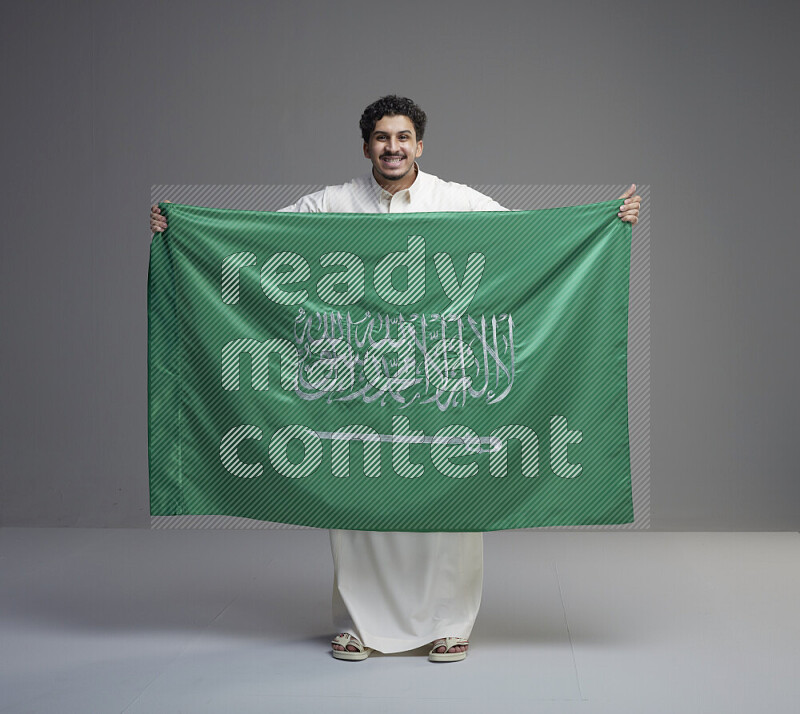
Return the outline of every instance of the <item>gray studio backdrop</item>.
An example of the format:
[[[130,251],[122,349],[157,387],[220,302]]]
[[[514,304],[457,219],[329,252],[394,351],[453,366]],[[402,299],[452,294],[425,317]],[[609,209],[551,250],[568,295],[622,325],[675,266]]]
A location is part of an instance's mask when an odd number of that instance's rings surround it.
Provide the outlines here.
[[[146,288],[149,240],[146,216],[152,185],[317,185],[342,182],[367,169],[356,124],[363,106],[386,92],[406,93],[424,107],[430,117],[421,165],[429,173],[476,186],[645,184],[652,190],[651,258],[651,527],[666,530],[797,530],[800,526],[800,474],[794,458],[797,388],[798,243],[792,210],[799,190],[797,172],[800,65],[794,39],[798,11],[789,3],[309,2],[82,2],[4,2],[0,35],[3,111],[2,362],[2,467],[0,525],[149,526],[146,397]]]

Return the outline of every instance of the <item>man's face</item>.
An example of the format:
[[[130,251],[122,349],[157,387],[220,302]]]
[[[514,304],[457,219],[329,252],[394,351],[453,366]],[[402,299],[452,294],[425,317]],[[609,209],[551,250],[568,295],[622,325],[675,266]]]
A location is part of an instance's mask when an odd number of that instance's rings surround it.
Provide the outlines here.
[[[398,181],[413,171],[415,159],[422,154],[423,146],[422,141],[417,141],[413,123],[407,116],[397,115],[393,116],[383,116],[376,124],[368,143],[364,143],[363,148],[365,157],[370,159],[376,173],[385,179],[391,181]]]

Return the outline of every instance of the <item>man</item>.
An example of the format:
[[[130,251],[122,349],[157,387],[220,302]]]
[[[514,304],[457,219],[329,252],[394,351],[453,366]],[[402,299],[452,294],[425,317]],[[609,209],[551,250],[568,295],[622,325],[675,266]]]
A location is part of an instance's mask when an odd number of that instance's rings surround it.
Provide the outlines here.
[[[431,642],[430,661],[457,661],[466,658],[468,641],[481,600],[483,562],[482,533],[436,533],[380,532],[330,530],[334,570],[333,607],[335,626],[342,631],[331,643],[334,658],[363,661],[374,649],[386,653],[407,651]],[[300,212],[361,212],[370,213],[507,210],[490,198],[464,185],[445,181],[421,171],[416,161],[422,154],[426,115],[411,99],[388,95],[366,107],[360,121],[364,156],[373,164],[370,173],[348,183],[324,188],[281,210]],[[638,220],[641,196],[634,196],[634,184],[622,196],[619,218],[634,225]],[[150,223],[153,233],[167,229],[166,220],[156,205],[151,208]]]

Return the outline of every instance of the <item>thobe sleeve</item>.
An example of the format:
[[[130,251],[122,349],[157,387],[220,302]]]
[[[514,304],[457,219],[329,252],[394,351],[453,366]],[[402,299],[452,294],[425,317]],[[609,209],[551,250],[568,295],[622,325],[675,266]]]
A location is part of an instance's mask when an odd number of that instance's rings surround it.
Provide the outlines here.
[[[490,197],[471,188],[468,187],[470,207],[472,211],[504,211],[511,210],[504,207]]]
[[[326,189],[321,190],[301,197],[298,201],[291,205],[280,209],[278,212],[325,212],[325,207]]]

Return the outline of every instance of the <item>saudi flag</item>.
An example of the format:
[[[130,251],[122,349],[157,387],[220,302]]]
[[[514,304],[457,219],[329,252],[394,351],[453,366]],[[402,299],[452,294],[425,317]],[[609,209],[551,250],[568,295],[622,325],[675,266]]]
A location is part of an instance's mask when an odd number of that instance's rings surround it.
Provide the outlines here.
[[[633,522],[627,408],[627,332],[631,225],[617,219],[619,201],[535,211],[384,214],[288,213],[213,209],[177,204],[160,204],[170,227],[152,238],[148,287],[149,443],[151,515],[224,515],[324,528],[384,531],[485,531],[543,526],[619,524]]]

